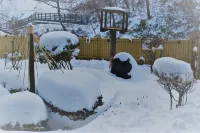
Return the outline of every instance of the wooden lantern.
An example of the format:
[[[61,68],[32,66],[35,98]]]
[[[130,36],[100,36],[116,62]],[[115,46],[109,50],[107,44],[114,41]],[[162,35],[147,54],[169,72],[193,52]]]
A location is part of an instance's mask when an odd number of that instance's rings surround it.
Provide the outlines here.
[[[116,7],[107,7],[101,10],[101,20],[100,31],[103,32],[110,30],[119,31],[120,33],[124,33],[127,32],[128,28],[128,13],[124,10],[120,8]]]
[[[123,34],[124,33],[128,31],[128,13],[123,9],[116,7],[107,7],[103,9],[101,9],[101,21],[100,30],[101,32],[110,31],[111,39],[110,56],[110,67],[112,67],[112,62],[114,55],[115,57],[116,51],[116,32],[118,31]]]

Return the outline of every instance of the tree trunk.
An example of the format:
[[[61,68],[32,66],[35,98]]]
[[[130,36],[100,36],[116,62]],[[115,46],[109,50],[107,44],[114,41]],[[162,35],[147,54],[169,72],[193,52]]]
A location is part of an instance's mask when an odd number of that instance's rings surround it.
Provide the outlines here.
[[[59,0],[57,0],[56,4],[57,2],[57,8],[59,19],[59,21],[64,31],[67,31],[63,23],[62,24],[61,15],[60,4]]]
[[[150,10],[150,5],[149,0],[146,0],[147,15],[148,19],[151,19]]]
[[[170,92],[170,110],[172,110],[172,103],[173,105],[172,100],[172,94]]]
[[[182,105],[182,101],[183,103],[182,99],[183,101],[183,95],[181,94],[179,94],[179,99],[177,107],[181,107]]]

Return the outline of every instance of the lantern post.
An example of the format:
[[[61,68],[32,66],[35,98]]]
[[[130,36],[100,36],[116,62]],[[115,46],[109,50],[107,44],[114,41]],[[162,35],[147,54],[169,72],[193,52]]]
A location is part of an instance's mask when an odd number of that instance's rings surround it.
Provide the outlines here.
[[[110,63],[112,62],[114,55],[115,57],[116,51],[116,34],[118,30],[122,34],[128,31],[128,13],[123,9],[116,7],[107,7],[103,9],[101,9],[101,21],[100,30],[101,32],[110,31],[111,44],[110,45]]]

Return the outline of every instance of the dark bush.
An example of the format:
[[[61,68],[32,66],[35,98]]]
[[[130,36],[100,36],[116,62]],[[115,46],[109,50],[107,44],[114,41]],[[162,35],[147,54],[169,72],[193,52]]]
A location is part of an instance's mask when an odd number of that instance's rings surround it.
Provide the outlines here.
[[[126,61],[122,61],[118,58],[112,60],[111,73],[115,74],[118,78],[119,77],[126,79],[130,79],[131,77],[131,76],[127,74],[131,71],[132,67],[131,62],[130,64],[130,59],[129,59]]]

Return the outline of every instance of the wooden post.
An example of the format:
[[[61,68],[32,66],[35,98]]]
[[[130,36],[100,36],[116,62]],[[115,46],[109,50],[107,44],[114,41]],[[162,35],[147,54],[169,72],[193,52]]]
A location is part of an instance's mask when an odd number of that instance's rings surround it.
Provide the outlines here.
[[[14,50],[14,38],[12,41],[12,63],[13,67],[14,67],[13,63],[14,64],[13,56]]]
[[[33,28],[31,25],[28,30],[29,36],[30,37],[29,42],[29,78],[30,92],[35,93],[35,79],[34,64],[34,43],[33,32]]]
[[[114,57],[116,53],[116,31],[114,30],[110,30],[111,37],[111,41],[110,52],[110,57]]]

